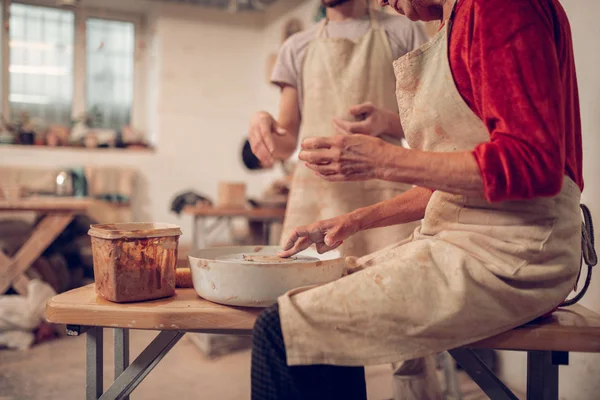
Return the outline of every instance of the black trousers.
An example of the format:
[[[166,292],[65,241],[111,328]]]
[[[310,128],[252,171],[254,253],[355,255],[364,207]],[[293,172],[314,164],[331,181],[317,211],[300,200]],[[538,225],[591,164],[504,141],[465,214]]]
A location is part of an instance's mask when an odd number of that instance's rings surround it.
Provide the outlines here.
[[[325,365],[295,366],[291,367],[287,365],[285,347],[282,332],[278,306],[274,305],[261,313],[258,318],[253,329],[252,340],[251,389],[251,400],[333,400],[337,399],[350,400],[367,400],[365,375],[363,367],[348,367]]]

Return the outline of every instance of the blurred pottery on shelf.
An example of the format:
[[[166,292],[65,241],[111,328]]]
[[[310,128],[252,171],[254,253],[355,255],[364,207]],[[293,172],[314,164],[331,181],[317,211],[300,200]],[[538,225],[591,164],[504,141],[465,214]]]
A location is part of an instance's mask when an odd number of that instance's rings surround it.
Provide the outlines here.
[[[94,129],[94,133],[96,136],[98,142],[98,146],[103,147],[111,147],[111,148],[116,146],[117,136],[117,132],[112,129]]]
[[[86,148],[97,148],[99,144],[99,142],[95,132],[90,131],[85,135],[83,139],[83,143]]]
[[[143,134],[141,131],[137,130],[131,126],[123,126],[122,131],[122,139],[125,144],[134,144],[141,143],[143,140]]]
[[[68,144],[69,137],[69,133],[68,129],[64,126],[60,125],[51,125],[48,130],[46,134],[46,144],[53,147],[58,146],[63,146]]]

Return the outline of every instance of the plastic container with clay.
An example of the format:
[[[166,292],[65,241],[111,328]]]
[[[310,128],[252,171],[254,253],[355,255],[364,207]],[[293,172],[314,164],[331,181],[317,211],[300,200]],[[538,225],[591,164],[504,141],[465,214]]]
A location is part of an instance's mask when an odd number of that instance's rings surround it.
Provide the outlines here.
[[[175,225],[155,223],[128,223],[118,224],[92,225],[88,233],[91,237],[94,267],[95,285],[97,294],[107,300],[120,303],[156,299],[171,296],[175,293],[176,273],[176,267],[178,252],[178,241],[182,233],[179,227]]]

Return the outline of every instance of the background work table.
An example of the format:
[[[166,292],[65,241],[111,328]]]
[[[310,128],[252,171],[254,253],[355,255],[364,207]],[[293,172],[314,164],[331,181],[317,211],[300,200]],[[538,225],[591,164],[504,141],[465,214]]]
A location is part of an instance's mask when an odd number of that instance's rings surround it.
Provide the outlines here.
[[[16,212],[29,212],[37,214],[40,218],[31,235],[14,256],[10,257],[0,250],[0,293],[4,293],[11,285],[20,295],[25,295],[27,291],[27,286],[30,280],[26,273],[31,266],[66,228],[76,216],[84,214],[101,223],[118,220],[120,213],[125,207],[102,201],[88,198],[40,196],[35,197],[12,199],[0,199],[0,213],[9,215]]]
[[[47,302],[46,311],[48,322],[67,325],[67,334],[78,335],[87,332],[86,389],[87,399],[125,399],[186,332],[218,333],[242,335],[250,335],[255,320],[262,309],[232,307],[215,304],[200,298],[193,289],[178,289],[175,296],[159,300],[124,304],[111,303],[97,297],[93,284],[55,296]],[[558,366],[568,364],[568,352],[600,353],[600,316],[580,305],[555,311],[552,317],[541,319],[488,339],[449,352],[492,400],[517,399],[470,349],[474,348],[523,351],[528,352],[528,399],[543,400],[558,400]],[[104,328],[115,328],[115,381],[104,394],[102,378],[103,358],[102,338]],[[129,329],[155,330],[160,332],[154,341],[129,365]]]
[[[273,224],[278,223],[282,223],[286,212],[285,208],[279,207],[237,208],[227,208],[200,206],[195,207],[189,206],[183,209],[184,214],[192,216],[194,220],[192,232],[192,250],[208,247],[209,237],[215,230],[221,222],[225,222],[231,226],[232,218],[242,218],[250,222],[262,224],[263,232],[263,243],[252,243],[266,245],[271,243],[270,231]],[[207,225],[207,220],[212,218],[217,220],[211,225]]]

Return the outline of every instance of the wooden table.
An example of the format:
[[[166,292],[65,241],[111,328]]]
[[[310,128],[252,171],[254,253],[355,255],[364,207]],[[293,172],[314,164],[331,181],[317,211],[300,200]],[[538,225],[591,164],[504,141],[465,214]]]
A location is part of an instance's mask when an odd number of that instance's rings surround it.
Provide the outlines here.
[[[116,304],[97,298],[92,285],[54,296],[47,304],[46,313],[49,322],[68,325],[67,334],[78,335],[87,331],[87,362],[86,387],[87,399],[114,399],[129,395],[152,369],[186,332],[217,333],[249,335],[260,309],[247,309],[219,305],[199,298],[192,289],[178,289],[176,296],[160,300],[127,304]],[[476,348],[523,351],[528,353],[528,399],[543,400],[558,400],[558,365],[565,365],[568,361],[568,352],[600,353],[600,316],[581,306],[574,306],[556,311],[552,317],[536,321],[496,336],[449,352],[492,400],[517,399],[515,395],[491,372],[472,350]],[[102,348],[103,328],[115,328],[115,381],[106,392],[102,395],[102,373],[103,363]],[[155,340],[129,365],[128,329],[139,329],[160,331]]]
[[[33,212],[43,216],[26,242],[12,258],[0,251],[0,293],[4,293],[11,285],[20,294],[25,294],[29,280],[25,273],[32,264],[64,230],[76,215],[93,213],[97,215],[103,215],[105,210],[114,206],[106,202],[85,198],[63,197],[34,197],[14,200],[0,200],[0,212]]]
[[[93,285],[89,285],[56,296],[49,300],[46,308],[47,320],[52,323],[67,324],[67,334],[73,337],[87,332],[86,343],[86,399],[125,399],[142,381],[179,340],[188,332],[250,335],[255,319],[261,310],[230,307],[220,305],[201,299],[193,289],[178,289],[174,297],[159,300],[136,303],[122,304],[112,303],[97,297]],[[103,328],[114,328],[115,380],[108,390],[103,393]],[[129,366],[129,329],[155,330],[160,332]]]
[[[233,218],[240,217],[247,219],[249,221],[262,222],[265,236],[264,238],[265,244],[270,243],[269,231],[273,223],[282,222],[285,216],[285,208],[254,208],[250,209],[240,208],[224,208],[200,206],[193,207],[189,206],[183,209],[183,213],[194,217],[194,222],[192,232],[192,250],[207,247],[208,237],[222,221],[226,221],[229,225]],[[208,218],[216,218],[215,223],[208,227],[206,223]]]

